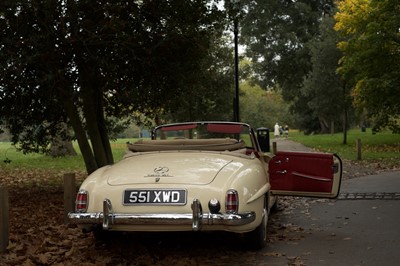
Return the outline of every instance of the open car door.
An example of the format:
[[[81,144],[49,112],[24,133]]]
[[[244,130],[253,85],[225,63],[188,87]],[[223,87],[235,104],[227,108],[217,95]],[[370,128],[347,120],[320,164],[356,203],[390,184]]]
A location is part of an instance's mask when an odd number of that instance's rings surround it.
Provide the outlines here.
[[[309,197],[330,198],[336,198],[339,193],[342,174],[342,161],[337,155],[325,153],[293,152],[287,151],[279,151],[269,162],[269,175],[272,193],[276,195],[305,196]]]

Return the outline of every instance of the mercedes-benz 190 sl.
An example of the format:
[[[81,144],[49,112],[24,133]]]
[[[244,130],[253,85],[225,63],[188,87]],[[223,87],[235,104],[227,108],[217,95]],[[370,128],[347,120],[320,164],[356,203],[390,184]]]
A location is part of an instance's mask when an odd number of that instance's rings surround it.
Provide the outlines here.
[[[127,143],[128,151],[122,160],[115,164],[101,168],[90,175],[81,185],[76,198],[76,211],[68,214],[70,224],[76,224],[86,231],[93,231],[98,234],[108,231],[226,231],[243,234],[250,247],[262,248],[266,243],[268,217],[278,195],[306,196],[326,198],[334,198],[338,196],[342,170],[341,160],[335,154],[281,151],[273,153],[267,151],[269,146],[269,138],[252,129],[248,124],[233,122],[189,122],[157,126],[152,131],[151,139],[141,139],[133,143]]]

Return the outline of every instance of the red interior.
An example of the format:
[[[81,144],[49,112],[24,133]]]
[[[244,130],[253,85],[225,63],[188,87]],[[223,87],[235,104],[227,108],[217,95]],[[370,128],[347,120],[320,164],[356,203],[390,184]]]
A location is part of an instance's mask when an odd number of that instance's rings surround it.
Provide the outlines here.
[[[292,191],[317,192],[331,192],[333,184],[333,154],[318,153],[290,152],[283,151],[278,153],[270,160],[269,165],[270,182],[273,190]]]
[[[208,124],[207,127],[208,132],[221,133],[238,134],[242,132],[242,125],[230,124]]]
[[[187,130],[192,129],[197,127],[197,125],[195,124],[187,124],[183,125],[179,125],[173,126],[162,127],[161,130],[164,131],[170,131]]]

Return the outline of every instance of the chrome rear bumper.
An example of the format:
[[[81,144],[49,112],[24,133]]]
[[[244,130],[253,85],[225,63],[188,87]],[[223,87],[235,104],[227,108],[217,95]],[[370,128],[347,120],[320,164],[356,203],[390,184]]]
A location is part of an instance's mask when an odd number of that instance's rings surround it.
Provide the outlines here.
[[[202,225],[224,225],[235,226],[244,225],[252,222],[255,220],[256,216],[255,212],[216,214],[210,213],[203,213],[201,204],[199,200],[194,199],[191,206],[192,210],[192,213],[180,214],[138,214],[116,213],[112,212],[112,205],[110,200],[106,199],[103,202],[103,212],[91,213],[68,213],[69,222],[72,224],[102,225],[102,228],[106,230],[111,229],[113,225],[191,225],[193,231],[201,230]]]

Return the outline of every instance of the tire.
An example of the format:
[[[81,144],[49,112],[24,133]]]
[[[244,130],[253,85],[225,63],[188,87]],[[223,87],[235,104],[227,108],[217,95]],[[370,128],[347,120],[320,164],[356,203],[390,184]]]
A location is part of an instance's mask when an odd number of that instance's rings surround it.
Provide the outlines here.
[[[279,197],[277,196],[275,196],[275,201],[273,205],[272,205],[270,209],[270,213],[275,213],[279,211]]]
[[[268,202],[267,197],[264,197],[264,205],[263,209],[262,220],[260,224],[253,231],[246,233],[245,234],[245,239],[247,247],[252,250],[258,250],[263,248],[266,246],[267,236],[268,216],[269,216],[268,209]]]

